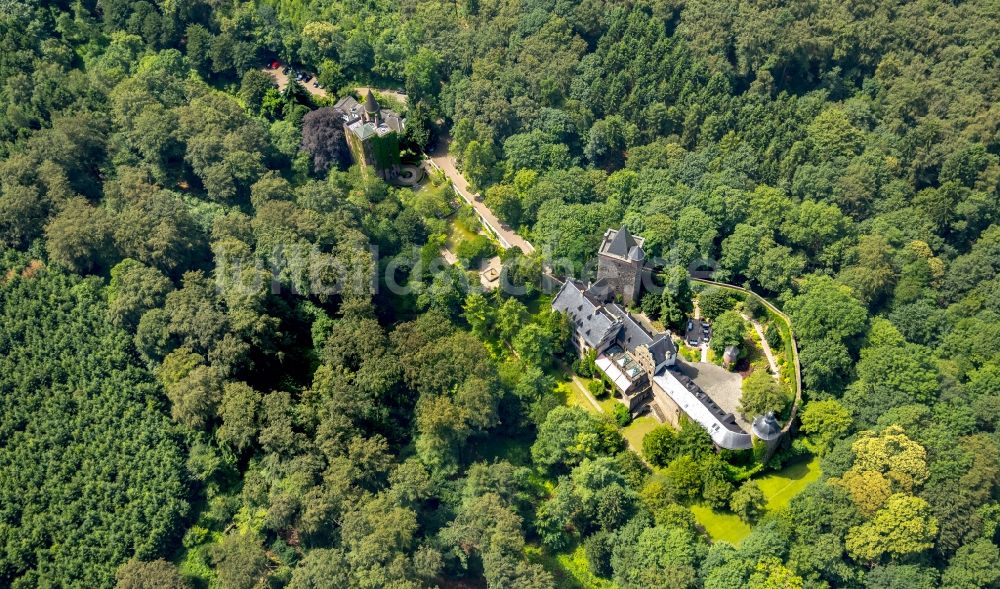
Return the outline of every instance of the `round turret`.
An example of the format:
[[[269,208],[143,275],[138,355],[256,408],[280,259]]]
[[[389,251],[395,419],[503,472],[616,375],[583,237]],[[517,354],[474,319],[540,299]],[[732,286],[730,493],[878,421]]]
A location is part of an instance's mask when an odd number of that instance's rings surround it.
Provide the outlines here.
[[[758,438],[766,442],[774,440],[780,437],[782,433],[781,427],[776,418],[774,412],[769,412],[765,415],[760,415],[755,418],[752,424],[752,433]]]

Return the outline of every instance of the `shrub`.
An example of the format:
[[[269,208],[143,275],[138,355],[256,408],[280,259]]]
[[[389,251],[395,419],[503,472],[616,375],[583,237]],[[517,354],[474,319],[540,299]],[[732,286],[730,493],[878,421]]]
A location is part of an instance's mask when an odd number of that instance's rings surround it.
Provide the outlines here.
[[[495,251],[494,245],[487,237],[480,235],[476,235],[475,237],[465,240],[458,244],[455,252],[458,257],[465,261],[468,267],[474,266],[484,259],[493,255]]]
[[[572,365],[573,372],[579,376],[589,378],[593,377],[596,372],[596,367],[595,363],[596,351],[591,350],[582,357],[574,361]]]
[[[631,415],[628,409],[624,404],[616,403],[613,409],[613,417],[620,427],[625,427],[630,424],[632,420]]]
[[[599,398],[605,396],[606,390],[604,382],[600,380],[593,380],[587,383],[587,388],[594,396]]]
[[[780,349],[783,343],[783,339],[780,330],[772,323],[767,326],[764,333],[765,339],[770,347],[773,349]]]
[[[751,294],[747,294],[744,299],[743,308],[748,315],[757,319],[760,319],[766,316],[766,311],[764,306],[756,296]]]

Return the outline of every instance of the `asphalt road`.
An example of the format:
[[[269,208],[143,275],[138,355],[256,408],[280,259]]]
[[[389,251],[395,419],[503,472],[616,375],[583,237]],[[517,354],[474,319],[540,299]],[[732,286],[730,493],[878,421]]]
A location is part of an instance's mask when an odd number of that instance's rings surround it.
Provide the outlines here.
[[[526,240],[511,229],[505,226],[497,216],[484,204],[476,199],[469,186],[468,182],[457,168],[457,162],[449,153],[450,137],[444,137],[439,143],[436,150],[431,154],[425,154],[451,181],[455,190],[469,205],[473,207],[484,221],[489,225],[493,232],[499,235],[506,244],[519,247],[525,254],[533,253],[535,248]],[[280,90],[284,90],[289,81],[288,76],[283,73],[281,69],[272,69],[266,67],[261,69],[274,77]],[[405,104],[408,96],[391,90],[375,90]],[[308,92],[316,96],[327,97],[327,90],[313,87],[311,81],[307,81],[304,85]],[[358,87],[358,92],[366,92],[372,89],[367,87]]]
[[[497,234],[511,246],[518,246],[524,254],[534,253],[535,248],[526,240],[504,224],[484,203],[476,199],[469,186],[468,182],[457,168],[457,162],[449,153],[450,137],[443,137],[439,142],[434,151],[426,155],[436,167],[442,171],[450,179],[455,190],[479,215],[490,227]]]

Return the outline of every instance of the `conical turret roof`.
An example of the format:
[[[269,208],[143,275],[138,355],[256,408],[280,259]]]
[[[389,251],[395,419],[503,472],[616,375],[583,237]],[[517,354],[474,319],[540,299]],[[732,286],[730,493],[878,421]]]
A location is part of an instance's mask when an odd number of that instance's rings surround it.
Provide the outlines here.
[[[752,430],[755,435],[762,440],[768,441],[776,438],[781,435],[781,427],[776,418],[774,412],[769,412],[764,415],[758,415],[754,420],[752,424]]]
[[[365,100],[364,104],[366,112],[371,113],[377,113],[380,109],[379,105],[375,99],[372,91],[368,90]]]

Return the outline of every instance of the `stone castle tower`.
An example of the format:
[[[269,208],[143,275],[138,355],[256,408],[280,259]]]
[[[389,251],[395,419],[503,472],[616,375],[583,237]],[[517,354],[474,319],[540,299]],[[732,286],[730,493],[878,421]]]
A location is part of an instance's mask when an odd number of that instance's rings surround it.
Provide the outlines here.
[[[644,238],[632,235],[624,225],[618,230],[608,229],[604,235],[598,254],[598,282],[605,281],[612,291],[621,296],[622,302],[628,305],[636,304],[641,294],[643,275],[645,271],[645,257],[643,249]]]

